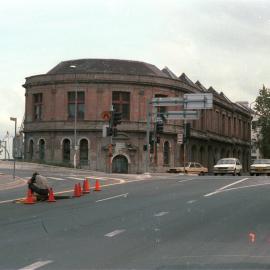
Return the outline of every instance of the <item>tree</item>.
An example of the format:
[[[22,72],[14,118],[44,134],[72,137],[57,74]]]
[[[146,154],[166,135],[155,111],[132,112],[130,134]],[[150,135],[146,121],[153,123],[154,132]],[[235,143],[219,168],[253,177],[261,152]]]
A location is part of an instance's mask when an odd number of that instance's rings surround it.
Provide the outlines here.
[[[258,117],[258,125],[260,128],[260,135],[258,138],[258,145],[261,152],[265,158],[270,158],[270,89],[267,89],[263,84],[263,88],[259,90],[259,95],[256,99],[255,107],[254,108]]]

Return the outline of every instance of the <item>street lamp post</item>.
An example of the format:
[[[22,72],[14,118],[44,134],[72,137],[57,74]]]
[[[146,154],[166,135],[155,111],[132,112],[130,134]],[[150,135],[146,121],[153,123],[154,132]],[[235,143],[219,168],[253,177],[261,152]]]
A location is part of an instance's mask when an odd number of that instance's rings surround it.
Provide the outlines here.
[[[15,180],[15,166],[16,168],[15,162],[16,164],[15,155],[15,144],[17,129],[17,118],[11,117],[10,116],[10,120],[15,122],[15,129],[14,133],[13,148],[13,162],[14,160],[13,167],[13,180]]]
[[[78,93],[76,77],[76,71],[75,74],[75,104],[74,121],[74,154],[73,161],[75,170],[77,167],[77,152],[78,148],[77,143],[77,95]],[[70,69],[71,68],[75,70],[76,69],[76,65],[70,65]]]

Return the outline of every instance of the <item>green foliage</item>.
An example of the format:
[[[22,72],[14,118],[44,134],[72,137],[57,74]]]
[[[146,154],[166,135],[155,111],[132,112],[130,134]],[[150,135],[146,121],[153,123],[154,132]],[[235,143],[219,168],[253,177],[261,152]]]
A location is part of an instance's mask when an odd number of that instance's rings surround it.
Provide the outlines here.
[[[258,143],[259,147],[260,150],[263,155],[264,158],[269,158],[270,156],[270,89],[267,89],[264,85],[263,88],[259,91],[259,95],[256,99],[256,103],[254,108],[256,112],[257,115],[259,116],[257,124],[261,129]]]

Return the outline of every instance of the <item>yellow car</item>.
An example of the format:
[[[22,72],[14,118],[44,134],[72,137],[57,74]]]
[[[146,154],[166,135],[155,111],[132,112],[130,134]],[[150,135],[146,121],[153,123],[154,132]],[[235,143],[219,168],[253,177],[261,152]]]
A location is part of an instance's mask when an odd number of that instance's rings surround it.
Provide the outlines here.
[[[167,172],[172,173],[185,173],[192,174],[205,175],[203,174],[208,173],[208,168],[207,168],[203,166],[199,163],[195,162],[188,162],[184,164],[183,164],[178,167],[174,167],[167,170]]]

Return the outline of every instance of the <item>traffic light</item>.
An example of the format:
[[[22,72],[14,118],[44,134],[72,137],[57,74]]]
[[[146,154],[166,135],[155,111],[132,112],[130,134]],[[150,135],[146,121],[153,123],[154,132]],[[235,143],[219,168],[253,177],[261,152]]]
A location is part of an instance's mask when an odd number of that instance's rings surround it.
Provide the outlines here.
[[[121,112],[117,112],[113,111],[112,118],[113,126],[115,127],[119,124],[121,124],[122,118],[122,114]]]
[[[191,124],[190,123],[186,123],[186,139],[189,139],[190,137],[190,132]]]
[[[116,128],[113,128],[113,137],[117,137],[118,131]]]
[[[160,122],[160,120],[156,122],[156,130],[157,134],[163,133],[164,126],[163,125],[163,121],[161,120]]]
[[[107,127],[106,130],[106,136],[112,136],[113,134],[113,129],[111,127]]]

